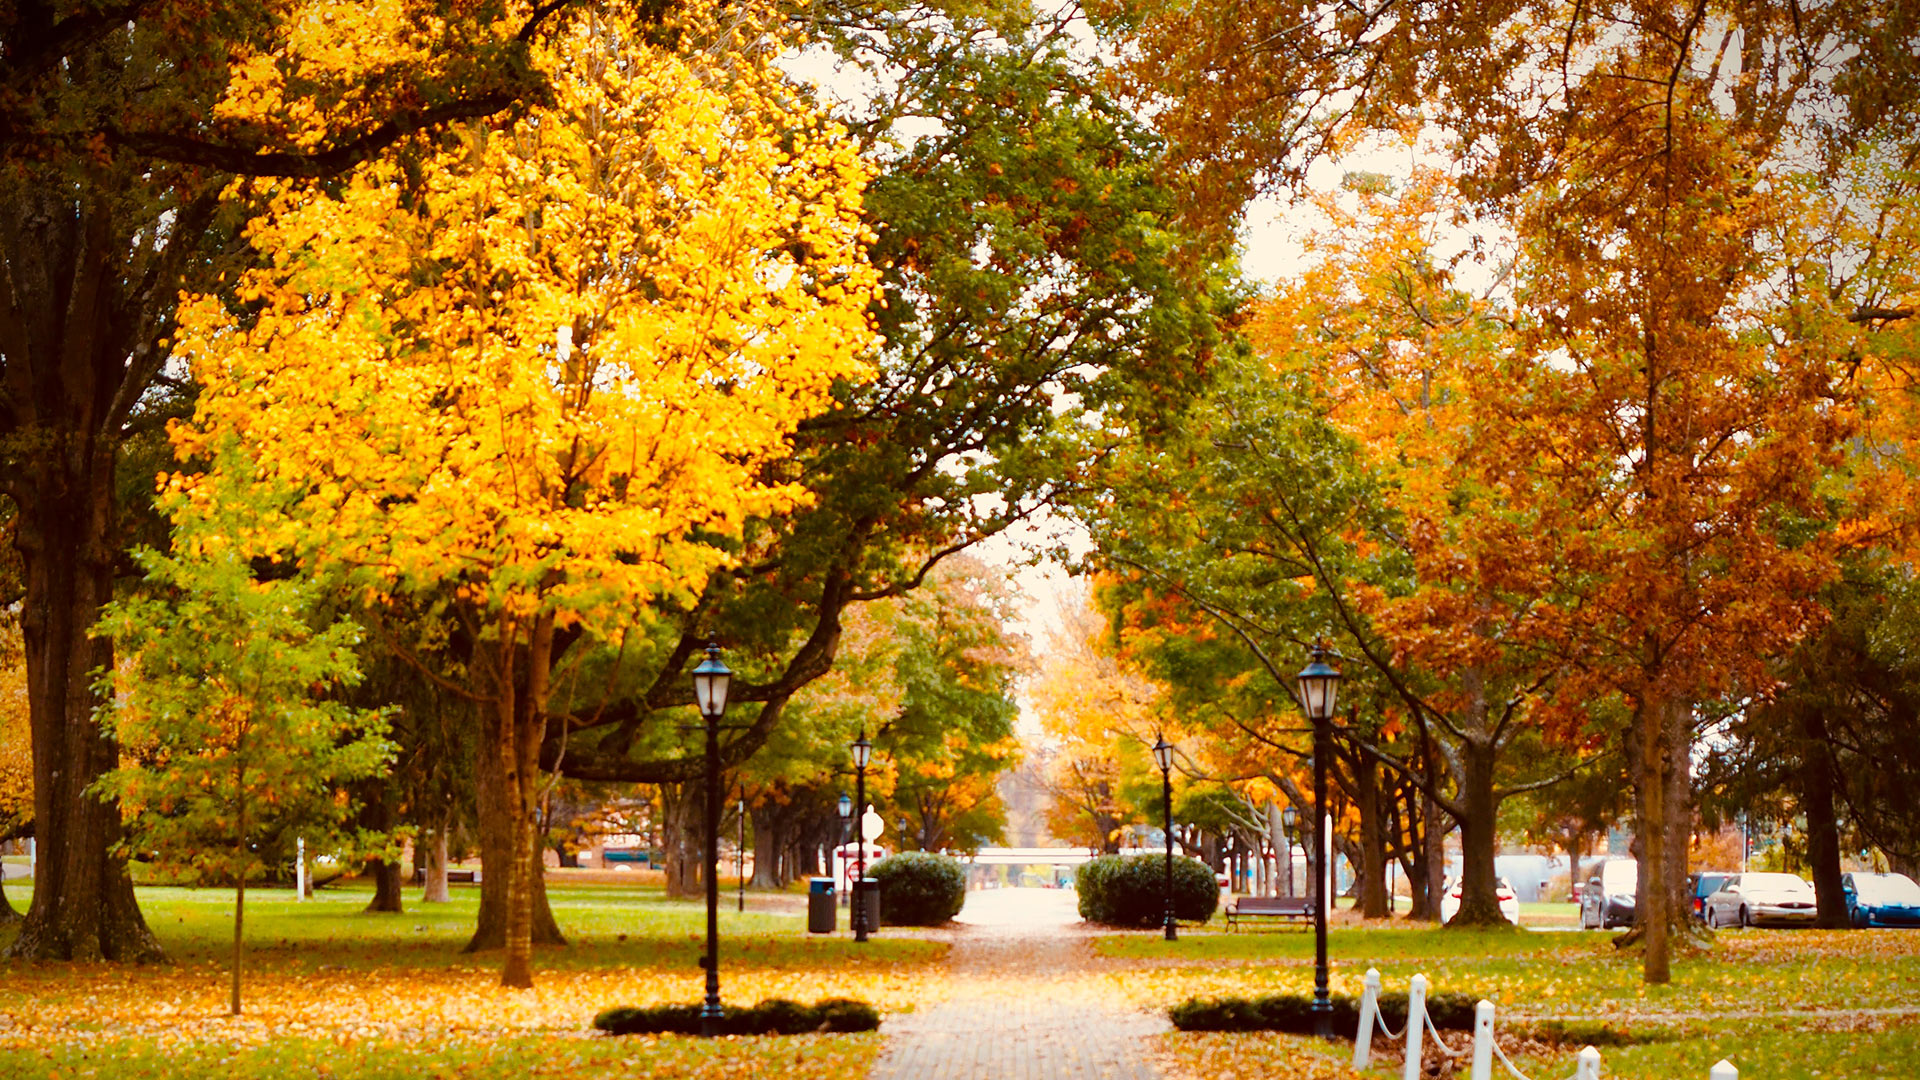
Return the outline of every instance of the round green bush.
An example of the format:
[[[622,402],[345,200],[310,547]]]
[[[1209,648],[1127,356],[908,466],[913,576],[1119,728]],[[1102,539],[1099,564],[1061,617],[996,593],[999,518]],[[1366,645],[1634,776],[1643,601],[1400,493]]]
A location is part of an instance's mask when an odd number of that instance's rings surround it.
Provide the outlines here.
[[[1079,914],[1089,922],[1122,927],[1146,927],[1162,925],[1167,902],[1164,855],[1107,856],[1096,858],[1083,865],[1076,876]],[[1219,889],[1214,873],[1203,861],[1177,856],[1173,861],[1173,895],[1175,916],[1179,921],[1204,923],[1210,919],[1218,906]]]
[[[881,917],[886,924],[931,926],[945,923],[960,911],[966,899],[966,874],[961,862],[948,856],[925,852],[901,852],[878,861],[869,868],[869,875],[879,882]]]

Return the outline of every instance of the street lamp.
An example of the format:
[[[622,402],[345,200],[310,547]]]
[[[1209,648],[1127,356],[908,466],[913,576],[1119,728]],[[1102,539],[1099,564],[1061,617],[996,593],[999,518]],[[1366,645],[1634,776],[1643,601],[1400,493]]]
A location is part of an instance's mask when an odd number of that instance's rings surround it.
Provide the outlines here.
[[[737,807],[737,815],[738,837],[736,850],[737,904],[737,911],[744,912],[744,848],[746,817],[746,806],[743,787]]]
[[[725,710],[732,672],[720,661],[718,644],[708,642],[705,659],[692,672],[696,702],[704,721],[705,737],[705,795],[706,841],[705,864],[707,932],[707,950],[702,962],[706,973],[704,1002],[701,1012],[702,1036],[719,1036],[724,1015],[719,996],[717,906],[718,833],[721,801],[720,792],[718,730]]]
[[[1294,896],[1292,869],[1292,849],[1297,819],[1297,810],[1290,805],[1282,811],[1283,830],[1286,840],[1286,895],[1290,898]]]
[[[865,878],[864,795],[864,774],[871,757],[872,746],[862,726],[858,739],[849,746],[856,773],[854,838],[857,848],[856,856],[857,872],[852,885],[852,924],[855,942],[868,941],[869,928],[866,923],[862,892]]]
[[[1173,762],[1173,748],[1161,734],[1152,749],[1153,758],[1163,775],[1163,815],[1165,846],[1165,900],[1164,929],[1165,939],[1169,941],[1177,940],[1173,885],[1173,871],[1170,770]]]
[[[1332,1012],[1328,989],[1327,926],[1329,898],[1327,894],[1328,845],[1320,823],[1325,820],[1327,800],[1327,763],[1330,755],[1329,728],[1335,706],[1340,672],[1325,663],[1325,648],[1316,642],[1311,661],[1296,677],[1299,701],[1313,725],[1313,776],[1316,838],[1313,846],[1315,879],[1310,889],[1313,899],[1316,942],[1315,988],[1312,1006],[1316,1035],[1325,1039],[1332,1037]]]

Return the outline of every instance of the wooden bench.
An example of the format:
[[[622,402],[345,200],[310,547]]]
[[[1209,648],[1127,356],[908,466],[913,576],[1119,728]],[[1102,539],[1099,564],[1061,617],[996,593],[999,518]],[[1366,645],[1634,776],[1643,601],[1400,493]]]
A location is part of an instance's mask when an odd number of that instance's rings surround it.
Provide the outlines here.
[[[448,883],[478,883],[481,878],[481,871],[477,869],[455,869],[451,868],[446,871],[446,876]]]
[[[1245,896],[1230,902],[1225,910],[1228,931],[1236,929],[1242,922],[1256,923],[1272,920],[1283,925],[1289,923],[1310,923],[1313,915],[1311,903],[1305,898],[1263,897]]]

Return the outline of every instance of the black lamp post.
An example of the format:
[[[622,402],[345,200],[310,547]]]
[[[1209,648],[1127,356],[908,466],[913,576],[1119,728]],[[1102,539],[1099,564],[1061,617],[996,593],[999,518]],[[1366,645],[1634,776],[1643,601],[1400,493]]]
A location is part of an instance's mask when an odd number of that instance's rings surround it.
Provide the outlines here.
[[[1295,895],[1294,891],[1292,871],[1292,851],[1297,819],[1297,810],[1292,806],[1287,806],[1282,813],[1283,830],[1286,841],[1286,895],[1290,898]]]
[[[849,746],[856,771],[856,789],[853,813],[857,871],[852,886],[852,910],[851,919],[855,942],[867,942],[870,928],[866,925],[866,913],[862,895],[865,876],[865,848],[864,825],[865,806],[864,789],[864,773],[870,760],[872,748],[863,727],[858,738]]]
[[[1164,931],[1165,939],[1169,941],[1177,940],[1173,884],[1173,832],[1171,820],[1171,795],[1170,774],[1173,758],[1173,748],[1161,734],[1152,749],[1154,761],[1163,774],[1163,817],[1165,844],[1165,898]]]
[[[1329,730],[1335,704],[1340,673],[1325,662],[1325,649],[1317,643],[1313,649],[1311,662],[1296,677],[1300,703],[1313,724],[1314,818],[1315,840],[1312,847],[1315,879],[1309,890],[1313,897],[1316,944],[1315,987],[1311,1010],[1314,1017],[1316,1035],[1323,1038],[1332,1037],[1332,1012],[1328,989],[1327,926],[1329,896],[1326,887],[1329,855],[1320,823],[1325,820],[1327,797],[1327,763],[1330,755]]]
[[[736,852],[737,902],[737,911],[744,912],[744,846],[746,815],[746,808],[743,789],[742,795],[738,802],[737,811],[738,838]]]
[[[705,736],[705,787],[706,849],[705,853],[707,948],[702,964],[706,971],[704,1003],[701,1012],[702,1035],[708,1037],[719,1036],[724,1015],[719,994],[717,909],[718,833],[721,801],[720,792],[718,730],[725,708],[732,672],[720,661],[718,645],[710,642],[706,649],[707,656],[692,672],[696,702],[704,720]]]

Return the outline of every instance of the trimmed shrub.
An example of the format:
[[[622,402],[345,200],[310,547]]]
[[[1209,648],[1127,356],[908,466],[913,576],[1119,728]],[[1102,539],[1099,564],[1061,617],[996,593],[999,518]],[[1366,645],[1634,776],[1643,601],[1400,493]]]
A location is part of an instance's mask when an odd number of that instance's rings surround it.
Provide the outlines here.
[[[845,999],[824,999],[810,1006],[784,999],[767,999],[750,1008],[727,1007],[722,1024],[723,1035],[792,1035],[822,1032],[844,1033],[877,1030],[881,1014],[869,1003]],[[602,1011],[594,1020],[593,1027],[611,1035],[650,1034],[676,1034],[697,1035],[701,1033],[701,1005],[674,1004],[650,1007],[613,1007]]]
[[[1123,927],[1156,927],[1163,922],[1166,899],[1165,863],[1163,855],[1107,856],[1091,860],[1080,868],[1075,879],[1080,916],[1090,922]],[[1218,907],[1219,889],[1213,872],[1205,863],[1191,858],[1177,857],[1173,861],[1173,893],[1175,917],[1180,921],[1204,923],[1210,919]]]
[[[885,924],[930,926],[944,924],[960,911],[966,899],[966,875],[963,865],[952,857],[933,853],[908,851],[895,854],[882,859],[869,867],[869,875],[879,882],[881,917]]]
[[[1191,998],[1169,1009],[1169,1017],[1176,1028],[1185,1031],[1273,1031],[1309,1035],[1314,1034],[1311,995],[1277,994],[1252,997]],[[1426,998],[1426,1007],[1435,1027],[1445,1030],[1472,1030],[1477,996],[1457,993],[1434,993]],[[1343,995],[1331,995],[1333,1031],[1343,1038],[1352,1038],[1358,1028],[1359,1000]],[[1398,1028],[1405,1022],[1408,1008],[1408,995],[1383,993],[1377,1001],[1383,1020],[1389,1027]]]

